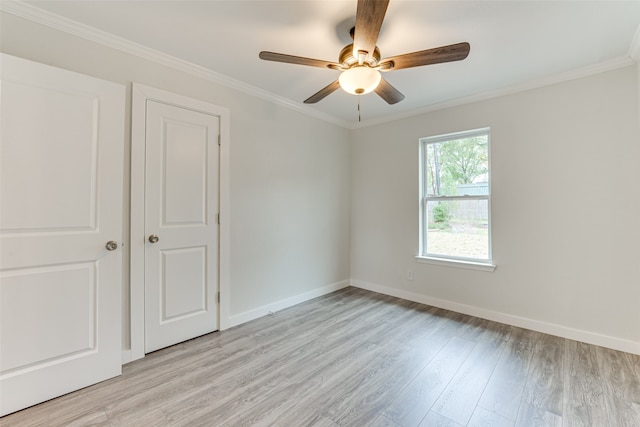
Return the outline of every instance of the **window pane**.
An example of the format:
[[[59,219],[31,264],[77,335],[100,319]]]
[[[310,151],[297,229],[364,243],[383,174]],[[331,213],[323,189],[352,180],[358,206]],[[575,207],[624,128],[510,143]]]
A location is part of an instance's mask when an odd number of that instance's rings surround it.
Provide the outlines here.
[[[425,170],[426,178],[426,195],[432,196],[488,195],[488,134],[473,137],[426,144]]]
[[[427,201],[427,224],[426,253],[430,255],[449,256],[485,260],[489,259],[488,200],[454,200],[452,201]]]

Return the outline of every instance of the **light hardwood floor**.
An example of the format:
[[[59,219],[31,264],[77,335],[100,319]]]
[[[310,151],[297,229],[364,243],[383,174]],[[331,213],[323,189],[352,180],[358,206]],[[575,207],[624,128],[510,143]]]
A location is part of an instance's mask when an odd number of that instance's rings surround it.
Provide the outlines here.
[[[59,398],[0,419],[1,426],[243,426],[247,425],[282,426],[613,426],[640,426],[640,356],[634,355],[517,328],[358,289],[347,288],[220,333],[213,333],[148,355],[143,359],[124,366],[122,376]]]

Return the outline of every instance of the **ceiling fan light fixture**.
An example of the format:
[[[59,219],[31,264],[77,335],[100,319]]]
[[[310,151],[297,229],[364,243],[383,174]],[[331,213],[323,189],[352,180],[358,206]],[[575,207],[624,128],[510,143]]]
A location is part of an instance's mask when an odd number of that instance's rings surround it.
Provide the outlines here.
[[[391,106],[403,100],[405,96],[382,77],[380,73],[427,65],[463,60],[469,55],[470,47],[468,41],[385,58],[381,58],[380,51],[376,45],[385,14],[390,0],[357,0],[356,22],[350,33],[354,41],[340,50],[338,63],[310,58],[265,51],[259,52],[259,57],[265,60],[323,68],[343,72],[338,78],[305,100],[304,104],[314,104],[341,88],[349,94],[365,94],[373,91]]]
[[[376,89],[381,80],[381,76],[380,72],[365,65],[355,66],[343,72],[339,77],[339,83],[342,89],[351,94],[360,95],[369,93]]]

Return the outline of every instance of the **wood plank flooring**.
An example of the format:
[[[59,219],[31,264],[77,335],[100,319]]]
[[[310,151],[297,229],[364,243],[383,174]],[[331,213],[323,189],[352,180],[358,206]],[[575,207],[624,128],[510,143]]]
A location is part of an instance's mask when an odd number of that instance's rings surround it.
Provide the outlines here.
[[[354,288],[347,288],[228,330],[207,335],[148,355],[143,359],[124,366],[122,376],[1,418],[0,426],[327,426],[421,427],[430,426],[640,426],[640,356],[538,333]]]

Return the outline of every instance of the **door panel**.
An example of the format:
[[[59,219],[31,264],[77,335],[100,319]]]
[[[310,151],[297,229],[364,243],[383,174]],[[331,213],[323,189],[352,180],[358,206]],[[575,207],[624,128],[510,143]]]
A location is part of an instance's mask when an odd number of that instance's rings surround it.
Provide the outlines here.
[[[163,156],[164,166],[163,207],[163,226],[206,225],[207,219],[207,194],[208,158],[207,154],[209,142],[207,135],[208,128],[205,126],[165,119]]]
[[[158,237],[157,244],[146,240],[145,257],[145,351],[150,352],[218,329],[218,306],[217,302],[218,278],[218,226],[216,220],[218,209],[218,151],[219,117],[148,100],[146,126],[145,227],[147,238],[153,235]]]
[[[86,302],[96,302],[96,263],[81,263],[76,264],[19,269],[3,273],[1,277],[2,283],[2,320],[20,325],[20,328],[3,327],[1,354],[4,373],[26,368],[42,361],[54,361],[77,355],[82,352],[92,352],[95,347],[96,314],[94,305]],[[69,298],[61,299],[59,295],[74,295],[73,299]]]
[[[162,304],[163,310],[161,323],[177,320],[182,317],[205,313],[207,308],[207,268],[206,264],[207,258],[206,254],[207,250],[206,246],[192,248],[185,248],[161,251],[162,257],[162,279],[163,287]]]
[[[0,386],[0,416],[117,375],[121,372],[121,304],[122,250],[107,251],[104,244],[110,240],[122,242],[122,198],[124,123],[124,87],[116,84],[2,54],[2,67],[0,174]]]
[[[12,179],[1,182],[4,204],[1,221],[1,230],[26,231],[40,230],[57,231],[64,229],[90,229],[95,227],[97,135],[97,99],[82,95],[74,94],[7,81],[2,84],[3,97],[9,100],[20,99],[20,103],[13,103],[10,109],[3,109],[4,136],[14,140],[19,137],[20,143],[3,145],[3,169],[6,176]],[[22,191],[10,191],[10,188],[20,188]]]

